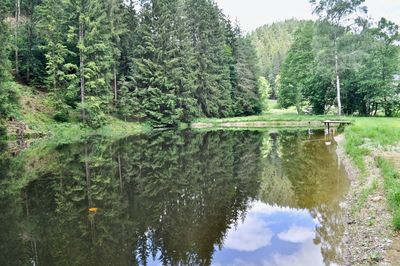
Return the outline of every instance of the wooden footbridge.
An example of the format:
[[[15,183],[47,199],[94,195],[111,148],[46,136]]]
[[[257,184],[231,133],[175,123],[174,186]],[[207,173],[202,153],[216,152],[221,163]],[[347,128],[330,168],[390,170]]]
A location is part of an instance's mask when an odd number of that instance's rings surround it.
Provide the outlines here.
[[[327,126],[329,130],[332,124],[333,127],[334,126],[336,125],[341,126],[350,125],[353,123],[350,121],[337,121],[327,120],[322,122],[326,128]]]

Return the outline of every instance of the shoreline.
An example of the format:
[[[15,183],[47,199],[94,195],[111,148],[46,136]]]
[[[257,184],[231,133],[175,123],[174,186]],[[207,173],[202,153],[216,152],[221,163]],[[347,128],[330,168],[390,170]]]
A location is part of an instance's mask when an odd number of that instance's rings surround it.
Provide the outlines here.
[[[345,233],[342,242],[345,265],[396,265],[399,260],[398,254],[393,255],[394,246],[396,246],[398,241],[395,237],[395,232],[391,224],[392,216],[386,199],[384,185],[384,178],[376,164],[376,158],[374,153],[364,158],[366,165],[366,172],[362,173],[346,153],[344,148],[345,138],[344,134],[335,137],[337,144],[336,154],[343,165],[348,175],[350,182],[350,188],[348,194],[344,200],[343,204],[345,219]]]
[[[323,127],[322,121],[292,121],[278,120],[276,121],[260,121],[238,122],[194,122],[189,126],[193,129],[203,129],[222,128],[226,129],[227,128],[244,128],[242,129],[251,128],[282,127]]]

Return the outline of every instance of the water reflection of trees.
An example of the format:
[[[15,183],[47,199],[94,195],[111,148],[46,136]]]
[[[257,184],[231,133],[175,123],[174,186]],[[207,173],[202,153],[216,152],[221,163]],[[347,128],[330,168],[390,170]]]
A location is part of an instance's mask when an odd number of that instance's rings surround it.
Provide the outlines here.
[[[210,264],[215,245],[221,245],[229,226],[237,222],[245,213],[249,200],[256,197],[259,184],[259,167],[261,134],[256,132],[210,132],[206,133],[176,132],[164,132],[125,139],[111,145],[98,138],[74,145],[60,146],[53,150],[42,150],[31,157],[24,156],[10,169],[4,167],[5,157],[1,157],[2,171],[8,172],[1,178],[2,191],[0,208],[5,211],[0,217],[1,234],[0,259],[8,265],[21,265],[33,261],[45,265],[130,265],[144,264],[152,258],[159,257],[164,264]],[[88,208],[98,208],[97,212],[88,213]]]
[[[339,202],[345,192],[347,185],[346,179],[336,159],[334,145],[326,146],[324,142],[317,140],[325,137],[317,134],[310,137],[301,132],[283,132],[272,134],[253,132],[209,132],[203,133],[166,131],[124,139],[111,144],[99,138],[95,138],[73,145],[61,145],[55,148],[38,146],[13,158],[6,153],[0,153],[0,252],[0,261],[5,265],[26,265],[32,260],[41,265],[130,265],[145,264],[155,257],[166,265],[207,265],[211,262],[215,246],[221,246],[229,228],[245,216],[249,200],[259,197],[266,203],[293,208],[308,209],[313,218],[318,221],[316,244],[320,244],[326,264],[341,262],[338,248],[343,227]],[[98,208],[97,212],[88,213],[88,208]]]
[[[340,207],[340,202],[347,191],[348,183],[344,170],[340,165],[336,155],[336,144],[326,145],[324,133],[309,135],[304,132],[295,131],[293,132],[282,132],[278,134],[265,134],[261,153],[265,154],[264,150],[268,150],[268,155],[263,162],[263,170],[260,194],[261,199],[269,204],[298,209],[308,209],[311,215],[320,225],[316,228],[317,236],[314,242],[321,245],[321,250],[326,265],[342,263],[341,241],[344,231],[344,220],[343,213]]]

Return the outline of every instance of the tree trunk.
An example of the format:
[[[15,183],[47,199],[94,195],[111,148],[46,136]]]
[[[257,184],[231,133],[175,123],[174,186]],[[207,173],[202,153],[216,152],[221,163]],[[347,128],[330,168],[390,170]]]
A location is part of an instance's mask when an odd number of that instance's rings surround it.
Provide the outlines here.
[[[82,14],[79,19],[79,40],[80,46],[79,50],[80,56],[80,92],[81,96],[82,114],[82,122],[84,123],[86,122],[85,105],[85,88],[84,69],[84,52],[82,47],[84,46],[84,27],[82,19]]]
[[[374,111],[374,115],[372,116],[376,116],[377,115],[378,107],[378,103],[375,103]]]
[[[340,80],[339,73],[339,61],[338,54],[337,39],[336,32],[335,35],[334,40],[335,64],[336,83],[337,95],[338,113],[339,117],[340,116],[342,115],[342,111],[341,94]]]
[[[88,159],[88,149],[87,145],[89,145],[85,142],[84,146],[85,158],[85,170],[86,184],[87,194],[88,204],[89,208],[93,207],[91,193],[91,188],[90,171]]]
[[[116,107],[117,105],[118,98],[117,83],[117,74],[116,65],[115,61],[113,67],[114,83],[114,103]]]
[[[342,111],[341,94],[340,79],[339,75],[336,75],[336,79],[337,95],[338,111],[338,115],[340,116],[342,115]]]
[[[32,30],[33,25],[31,23],[32,23],[31,19],[33,18],[30,18],[30,25],[29,23],[28,30],[28,50],[29,52],[26,73],[26,80],[29,84],[31,75],[31,69],[33,69],[32,65],[33,63],[32,56],[33,58],[32,52],[33,40],[33,34]]]
[[[122,192],[123,188],[122,172],[121,158],[119,152],[118,155],[118,171],[119,175],[120,189]]]
[[[302,110],[299,104],[297,102],[296,106],[296,110],[299,115],[303,114],[302,113]]]
[[[20,18],[20,0],[16,0],[15,5],[15,18],[16,22],[15,27],[15,65],[15,73],[18,78],[19,76],[19,63],[18,59],[19,55],[18,44],[18,33]]]
[[[300,90],[298,89],[296,96],[296,108],[297,112],[299,115],[303,113],[301,104],[302,102],[302,95]]]

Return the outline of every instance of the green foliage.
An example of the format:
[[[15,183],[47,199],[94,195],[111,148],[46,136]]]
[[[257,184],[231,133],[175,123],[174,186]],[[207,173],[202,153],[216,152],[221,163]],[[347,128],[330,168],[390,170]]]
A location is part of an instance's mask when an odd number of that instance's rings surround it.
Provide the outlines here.
[[[356,74],[356,81],[359,85],[356,89],[357,99],[360,104],[352,109],[358,109],[361,114],[368,115],[376,115],[377,111],[379,107],[383,109],[385,116],[393,116],[398,110],[398,100],[399,88],[397,82],[394,82],[394,77],[400,73],[400,51],[396,43],[400,38],[399,26],[383,18],[379,22],[377,27],[373,28],[366,28],[362,34],[364,53],[361,62],[361,66]]]
[[[389,204],[393,214],[393,224],[396,230],[400,230],[400,175],[399,171],[395,169],[393,165],[384,158],[378,158],[378,164],[380,168],[385,179],[385,187]]]
[[[270,95],[273,99],[278,96],[277,91],[277,87],[275,83],[277,75],[280,73],[282,64],[285,60],[288,52],[294,40],[294,34],[298,28],[303,26],[306,21],[301,21],[294,19],[279,22],[257,28],[255,31],[250,33],[248,37],[256,49],[257,55],[259,59],[258,63],[262,76],[266,77],[272,88]]]
[[[231,75],[232,90],[233,110],[235,116],[252,115],[261,113],[262,109],[260,98],[261,98],[258,83],[258,70],[255,63],[257,61],[257,57],[255,49],[249,40],[241,36],[240,30],[238,27],[232,34],[234,39],[231,41],[232,45],[234,66],[233,67],[233,75]]]
[[[2,4],[0,4],[0,124],[2,124],[3,120],[14,114],[18,107],[18,97],[17,92],[10,82],[8,82],[10,79],[10,62],[8,59],[10,48],[10,41],[9,30],[7,25],[4,21],[5,17],[4,18],[5,13],[3,12],[4,8]],[[4,128],[3,126],[0,127]]]
[[[269,96],[271,92],[271,87],[268,81],[265,77],[261,76],[258,79],[258,84],[260,99],[261,109],[262,107],[262,112],[264,112],[268,111],[269,106],[268,103]]]
[[[104,103],[100,101],[97,97],[93,96],[87,96],[86,100],[84,105],[79,104],[78,106],[80,111],[84,111],[85,112],[86,120],[87,125],[91,127],[92,128],[97,129],[101,127],[106,124],[106,119],[103,108],[104,104]]]
[[[67,114],[64,112],[57,112],[54,116],[54,120],[58,122],[64,123],[69,122],[69,118],[68,114]]]
[[[397,119],[369,118],[358,118],[355,124],[345,129],[346,142],[345,147],[347,153],[349,154],[364,175],[366,168],[364,160],[364,156],[370,153],[372,149],[376,148],[389,147],[396,144],[400,141],[400,126]]]
[[[224,21],[221,16],[221,12],[211,0],[187,0],[185,3],[185,8],[188,19],[188,25],[191,36],[191,40],[194,50],[196,61],[197,74],[195,95],[202,114],[208,117],[227,117],[233,115],[231,92],[232,88],[231,77],[231,70],[229,64],[231,61],[232,50],[227,49]]]
[[[139,24],[135,33],[137,37],[132,67],[130,71],[131,82],[127,83],[128,89],[133,92],[134,101],[139,103],[133,107],[136,116],[142,119],[148,120],[154,123],[169,126],[175,126],[180,121],[189,121],[196,112],[194,94],[195,87],[194,56],[190,43],[189,34],[185,28],[186,18],[176,14],[182,14],[183,8],[178,1],[156,1],[152,3],[144,3],[141,10]]]
[[[280,76],[280,85],[278,101],[281,107],[286,108],[293,106],[296,106],[298,114],[302,114],[306,91],[311,89],[315,71],[314,64],[314,53],[312,47],[314,27],[313,22],[307,22],[304,26],[299,28],[295,33],[294,42],[288,53],[288,54],[282,66]]]

